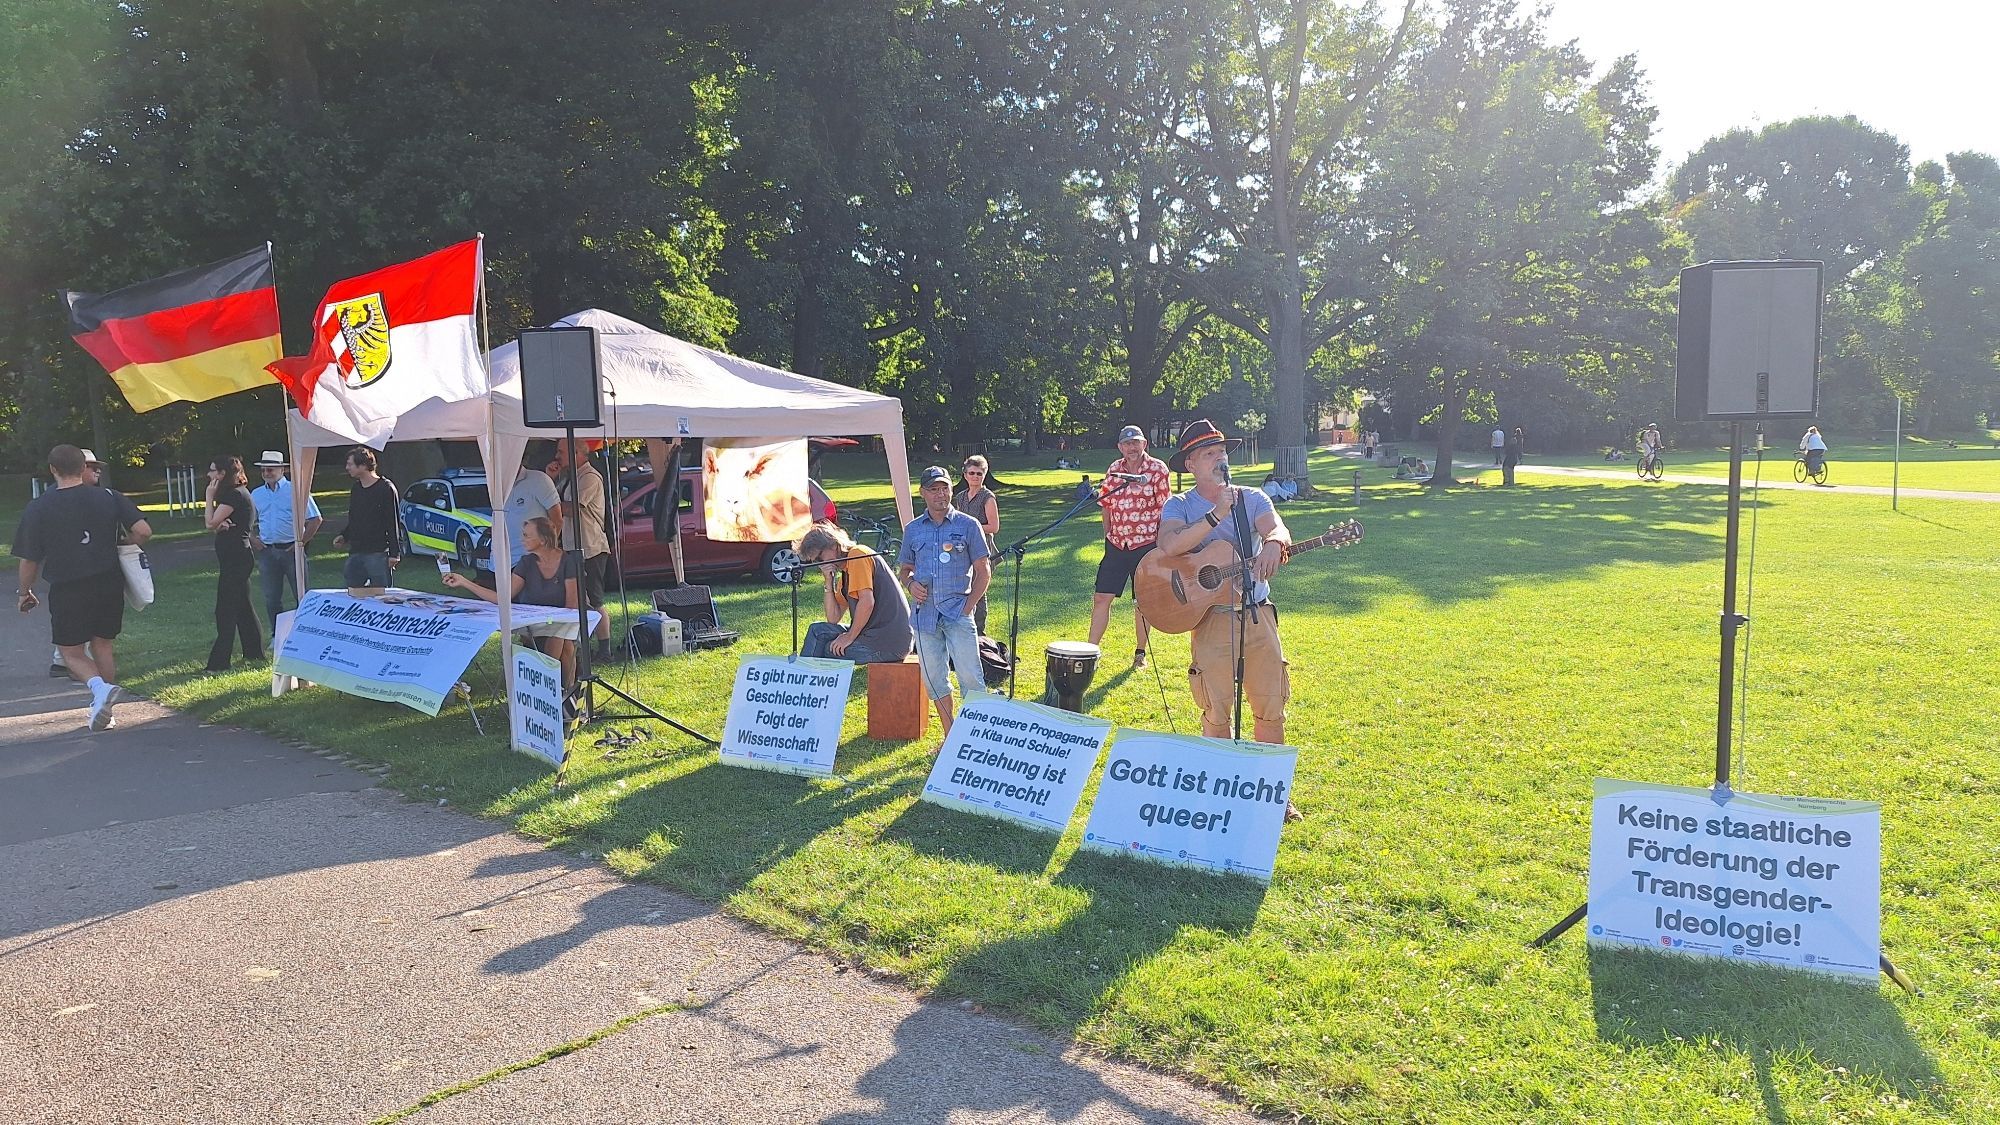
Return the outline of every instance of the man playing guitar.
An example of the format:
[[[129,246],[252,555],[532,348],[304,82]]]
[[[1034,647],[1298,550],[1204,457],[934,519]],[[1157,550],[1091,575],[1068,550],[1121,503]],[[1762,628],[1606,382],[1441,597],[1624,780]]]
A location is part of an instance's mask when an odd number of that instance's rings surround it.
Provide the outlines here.
[[[1227,454],[1241,439],[1228,439],[1208,420],[1197,420],[1184,427],[1170,467],[1195,475],[1195,488],[1168,501],[1161,515],[1157,546],[1167,556],[1186,555],[1215,540],[1225,540],[1252,562],[1254,617],[1245,624],[1244,693],[1253,715],[1255,741],[1276,744],[1284,743],[1285,709],[1289,699],[1289,676],[1279,637],[1276,613],[1269,600],[1269,580],[1283,560],[1293,537],[1268,497],[1259,489],[1233,487],[1228,480]],[[1202,717],[1203,735],[1214,738],[1230,738],[1239,609],[1234,604],[1211,608],[1192,632],[1190,687]],[[1250,552],[1238,538],[1236,507],[1241,505],[1250,530]]]

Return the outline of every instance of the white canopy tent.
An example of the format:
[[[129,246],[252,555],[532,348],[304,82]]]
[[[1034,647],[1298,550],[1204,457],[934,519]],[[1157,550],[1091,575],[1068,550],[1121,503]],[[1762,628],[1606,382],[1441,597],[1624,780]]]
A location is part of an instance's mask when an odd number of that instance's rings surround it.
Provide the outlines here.
[[[906,525],[914,516],[900,400],[762,365],[690,343],[610,313],[592,309],[561,318],[556,326],[585,326],[597,329],[605,426],[577,432],[580,438],[801,438],[811,435],[874,434],[883,439],[898,519]],[[518,345],[511,341],[488,354],[492,390],[487,401],[425,402],[399,418],[391,440],[478,440],[496,508],[503,501],[531,438],[559,436],[557,432],[524,425]],[[319,446],[353,444],[310,423],[295,410],[287,412],[295,479],[310,482]],[[510,583],[499,584],[503,667],[512,672]],[[493,522],[492,559],[505,559],[516,531],[503,516]],[[295,491],[294,526],[303,527],[305,487]],[[307,588],[303,551],[297,557],[299,589]]]

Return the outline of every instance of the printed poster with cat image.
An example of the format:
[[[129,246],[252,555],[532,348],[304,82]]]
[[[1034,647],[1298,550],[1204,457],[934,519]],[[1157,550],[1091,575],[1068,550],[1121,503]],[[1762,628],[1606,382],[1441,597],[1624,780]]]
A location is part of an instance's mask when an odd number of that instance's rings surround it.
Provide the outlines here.
[[[808,444],[803,438],[774,442],[757,439],[707,439],[703,455],[704,511],[706,536],[714,541],[771,543],[795,541],[811,527],[812,521],[808,491]]]

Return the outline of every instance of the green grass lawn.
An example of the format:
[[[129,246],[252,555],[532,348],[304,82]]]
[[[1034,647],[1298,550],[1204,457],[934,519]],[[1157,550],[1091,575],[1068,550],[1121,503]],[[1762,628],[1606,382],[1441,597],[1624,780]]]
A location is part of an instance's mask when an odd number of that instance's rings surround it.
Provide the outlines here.
[[[1941,442],[1905,437],[1901,447],[1900,487],[1969,491],[2000,492],[2000,450],[1987,439],[1966,437],[1956,449],[1946,448]],[[1829,484],[1890,487],[1897,472],[1895,443],[1883,442],[1843,442],[1832,447],[1828,456]],[[1666,456],[1668,473],[1728,477],[1728,448],[1717,448],[1668,449]],[[1765,452],[1764,479],[1791,481],[1797,436],[1789,431],[1767,438],[1772,447]],[[1533,456],[1525,468],[1541,464],[1617,470],[1634,473],[1632,461],[1605,463],[1600,454]],[[1754,456],[1746,453],[1745,479],[1750,481],[1755,471]]]
[[[495,734],[477,738],[457,701],[436,717],[314,689],[272,701],[265,669],[204,677],[212,569],[163,574],[162,603],[132,622],[123,654],[134,688],[215,721],[251,725],[390,765],[390,783],[602,857],[621,872],[721,903],[730,913],[948,996],[969,998],[1112,1053],[1226,1087],[1277,1118],[1333,1122],[1979,1122],[2000,1120],[2000,743],[1993,642],[2000,637],[2000,506],[1939,501],[1882,502],[1832,493],[1767,493],[1759,513],[1742,789],[1882,800],[1884,945],[1924,995],[1638,955],[1590,956],[1578,931],[1544,951],[1525,943],[1583,898],[1592,776],[1702,785],[1711,771],[1723,497],[1710,487],[1540,480],[1431,496],[1369,468],[1359,509],[1325,460],[1329,499],[1282,509],[1299,536],[1358,514],[1366,543],[1303,558],[1276,581],[1295,686],[1290,729],[1303,822],[1288,826],[1270,887],[1079,852],[1082,816],[1060,840],[916,803],[936,743],[872,742],[857,693],[832,781],[737,771],[671,731],[625,749],[579,741],[566,789]],[[741,644],[615,673],[632,692],[697,729],[718,732],[738,655],[788,650],[791,623],[783,587],[718,585],[719,609]],[[1038,691],[1043,644],[1084,635],[1100,525],[1087,514],[1029,553],[1021,585],[1026,680]],[[1158,638],[1154,670],[1130,671],[1131,615],[1120,603],[1089,704],[1095,714],[1151,729],[1190,731],[1184,639]],[[1077,476],[1002,458],[1004,538],[1057,517]],[[875,461],[852,455],[829,461],[830,491],[857,511],[888,509]],[[1004,636],[1011,567],[997,578],[992,631]],[[498,687],[497,658],[489,651],[471,677],[484,697]]]

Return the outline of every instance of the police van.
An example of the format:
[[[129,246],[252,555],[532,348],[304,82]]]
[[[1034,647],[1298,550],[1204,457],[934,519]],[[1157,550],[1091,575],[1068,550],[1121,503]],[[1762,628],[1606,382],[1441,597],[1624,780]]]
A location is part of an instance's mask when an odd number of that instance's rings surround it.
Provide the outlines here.
[[[439,476],[416,481],[403,491],[402,510],[405,533],[404,553],[449,556],[462,568],[491,571],[492,505],[484,472],[477,469],[445,469]]]

